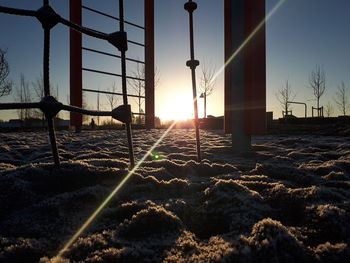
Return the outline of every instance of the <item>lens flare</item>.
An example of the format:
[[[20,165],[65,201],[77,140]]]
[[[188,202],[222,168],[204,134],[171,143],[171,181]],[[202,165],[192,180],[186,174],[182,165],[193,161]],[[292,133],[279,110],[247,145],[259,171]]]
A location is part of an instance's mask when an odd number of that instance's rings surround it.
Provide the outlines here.
[[[85,222],[80,228],[65,245],[59,252],[55,258],[54,259],[54,263],[61,259],[64,253],[67,252],[70,247],[100,213],[111,200],[119,191],[128,180],[135,172],[146,159],[147,157],[151,155],[152,157],[152,152],[154,152],[154,150],[169,132],[172,130],[176,123],[176,121],[174,121],[169,127],[162,135],[154,144],[135,166],[125,177],[108,196],[94,212]]]
[[[161,153],[156,151],[152,151],[150,154],[150,155],[153,161],[154,160],[160,160],[165,159],[165,156]]]

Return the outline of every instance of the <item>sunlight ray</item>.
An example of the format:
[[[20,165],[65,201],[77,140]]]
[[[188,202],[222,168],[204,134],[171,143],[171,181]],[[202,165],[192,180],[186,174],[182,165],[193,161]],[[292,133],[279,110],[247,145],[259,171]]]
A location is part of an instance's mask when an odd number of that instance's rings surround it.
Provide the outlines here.
[[[152,155],[152,153],[159,144],[164,138],[173,128],[176,125],[177,121],[174,121],[169,127],[147,152],[139,161],[135,166],[125,177],[114,189],[108,196],[94,212],[84,223],[79,229],[58,253],[54,260],[60,260],[65,252],[67,252],[70,247],[94,220],[117,193],[140,166],[146,159],[148,156]]]

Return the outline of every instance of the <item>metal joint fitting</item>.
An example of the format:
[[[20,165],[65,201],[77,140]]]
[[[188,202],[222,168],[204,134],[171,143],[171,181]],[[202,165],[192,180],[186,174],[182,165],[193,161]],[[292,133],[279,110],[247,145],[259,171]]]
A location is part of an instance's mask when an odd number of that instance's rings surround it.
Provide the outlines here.
[[[114,109],[113,109],[111,114],[113,118],[117,120],[127,124],[131,123],[132,120],[131,107],[128,103],[127,105],[121,105]]]
[[[190,13],[191,13],[195,10],[197,9],[197,5],[196,2],[191,2],[193,1],[189,2],[188,2],[184,4],[184,9],[188,11]]]
[[[50,29],[54,27],[54,26],[58,24],[61,18],[50,6],[44,5],[46,6],[44,6],[37,10],[36,18],[39,20],[42,25],[43,28],[46,29]]]
[[[118,31],[120,32],[115,32],[108,35],[108,42],[118,49],[119,51],[124,52],[128,50],[127,38],[127,34],[126,32],[122,32]]]
[[[186,66],[190,67],[192,69],[196,69],[196,67],[200,65],[200,62],[197,60],[189,60],[186,62]]]
[[[41,111],[45,114],[46,118],[52,118],[56,116],[58,112],[62,109],[63,104],[59,102],[52,96],[46,96],[39,102]]]

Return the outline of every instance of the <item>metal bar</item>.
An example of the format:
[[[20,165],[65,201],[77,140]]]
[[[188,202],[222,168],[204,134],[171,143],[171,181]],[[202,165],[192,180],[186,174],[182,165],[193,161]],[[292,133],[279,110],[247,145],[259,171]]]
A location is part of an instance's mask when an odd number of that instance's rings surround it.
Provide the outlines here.
[[[103,12],[97,10],[86,6],[82,5],[82,9],[83,8],[90,11],[107,17],[115,20],[120,21],[120,19],[116,17]],[[141,29],[145,29],[145,28],[141,26],[131,22],[125,21],[124,22],[124,23]]]
[[[82,45],[82,36],[80,32],[75,30],[71,28],[70,31],[70,104],[77,107],[82,108]],[[81,27],[82,21],[81,0],[70,0],[70,20],[77,25]],[[78,133],[81,128],[82,124],[82,116],[73,112],[70,115],[71,124]]]
[[[44,91],[45,97],[50,96],[50,77],[49,73],[50,51],[50,29],[45,27],[44,30],[44,42],[43,61],[43,65]],[[60,166],[60,160],[58,151],[57,146],[55,132],[53,122],[53,116],[52,116],[46,112],[43,113],[47,116],[46,117],[48,125],[49,135],[52,151],[54,159],[55,166],[58,167]],[[44,4],[48,6],[48,0],[44,0]]]
[[[145,103],[146,123],[146,129],[151,129],[155,127],[154,123],[155,115],[155,95],[154,88],[155,84],[154,80],[155,76],[154,65],[154,0],[145,0],[144,5],[145,11],[144,9],[145,25],[145,44],[146,46],[144,51],[145,53],[145,95],[146,99]]]
[[[82,109],[77,107],[66,105],[62,105],[62,110],[65,110],[71,112],[93,116],[111,116],[111,112],[109,111],[97,111]]]
[[[298,102],[287,101],[287,104],[299,104],[304,105],[305,109],[304,108],[305,114],[305,118],[307,118],[307,104],[306,103]]]
[[[0,109],[3,110],[23,109],[40,108],[40,103],[0,103]]]
[[[143,47],[146,45],[143,44],[135,41],[129,40],[127,40],[128,44],[129,43]],[[85,28],[88,30],[96,33],[97,34],[103,34],[101,35],[106,34],[102,32],[94,29],[92,29],[88,28],[90,29]]]
[[[199,128],[198,111],[197,99],[196,82],[196,75],[195,71],[196,67],[197,66],[195,62],[199,63],[195,61],[194,48],[194,43],[193,16],[193,12],[196,8],[197,7],[196,3],[191,0],[189,0],[185,5],[185,10],[187,10],[189,14],[189,21],[190,43],[190,55],[191,59],[188,64],[189,65],[191,70],[192,84],[193,97],[194,117],[195,129],[196,137],[197,159],[198,163],[199,162],[201,161],[200,142]]]
[[[52,117],[48,117],[47,119],[49,134],[51,146],[53,154],[55,165],[57,167],[61,166],[60,165],[59,153],[58,152],[55,133],[53,122],[53,118]]]
[[[122,77],[122,81],[123,101],[124,105],[128,105],[127,88],[126,64],[126,50],[122,49],[124,50],[121,50],[121,63]],[[129,123],[125,123],[125,124],[127,135],[129,154],[130,163],[130,167],[133,168],[135,164],[134,157],[133,149],[133,145],[131,129],[131,124]],[[123,0],[119,0],[119,30],[120,32],[124,32],[124,2]]]
[[[50,29],[44,29],[44,45],[43,64],[43,72],[44,96],[49,96],[50,94],[50,89],[49,70],[49,62],[50,44]]]
[[[105,94],[118,95],[122,96],[123,95],[122,93],[118,93],[105,91],[97,90],[87,89],[83,89],[83,91],[92,92]],[[144,100],[145,96],[140,96],[131,94],[127,94],[128,97],[143,98]]]
[[[232,133],[232,127],[233,109],[232,105],[233,101],[231,100],[232,96],[232,92],[233,72],[232,67],[233,69],[232,62],[225,67],[224,72],[224,131],[226,135]],[[233,4],[231,0],[224,0],[224,62],[228,61],[230,57],[234,51],[233,33],[233,25],[235,25],[232,20],[234,19],[238,19],[238,16],[232,16],[232,6]],[[240,35],[236,35],[236,42]]]
[[[244,53],[244,101],[245,131],[247,135],[266,134],[266,45],[265,0],[244,0],[244,25],[243,25],[245,32],[244,41],[252,35],[255,30],[257,30],[252,40],[247,42]],[[239,13],[243,11],[235,11]]]
[[[126,41],[129,43],[143,47],[145,47],[145,44],[140,43],[135,41],[130,40]]]
[[[13,15],[27,16],[36,17],[37,13],[37,11],[33,10],[26,10],[22,9],[12,8],[1,6],[0,7],[0,13],[3,13]]]
[[[92,37],[98,38],[99,39],[108,40],[109,36],[108,34],[87,28],[80,25],[76,24],[61,17],[60,18],[59,22],[62,24],[67,26],[81,33],[83,33]],[[71,0],[71,2],[73,1],[74,3],[74,0]],[[81,0],[77,0],[79,1]]]
[[[118,74],[109,72],[102,71],[86,68],[82,68],[82,70],[91,72],[103,74],[108,75],[120,77],[124,77],[123,76],[122,74]],[[132,79],[136,80],[145,81],[145,79],[138,78],[129,76],[126,76],[127,79]]]
[[[89,48],[83,47],[82,48],[82,49],[88,51],[104,55],[118,58],[121,58],[121,56],[110,53],[105,52]],[[125,57],[127,61],[131,61],[137,63],[145,64],[145,62],[135,59]]]

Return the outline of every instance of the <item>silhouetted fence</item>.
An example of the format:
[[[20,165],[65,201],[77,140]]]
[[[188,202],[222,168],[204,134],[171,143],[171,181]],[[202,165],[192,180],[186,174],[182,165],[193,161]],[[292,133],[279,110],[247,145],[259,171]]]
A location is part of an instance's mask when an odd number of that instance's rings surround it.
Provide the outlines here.
[[[131,108],[128,103],[126,83],[126,52],[128,48],[128,42],[126,33],[124,30],[124,11],[123,0],[119,0],[119,31],[108,34],[77,25],[63,18],[53,10],[49,4],[49,0],[43,0],[43,6],[37,10],[27,10],[0,6],[0,12],[6,14],[22,16],[34,17],[38,19],[42,26],[44,31],[43,69],[44,87],[44,97],[40,102],[30,103],[4,103],[0,104],[0,109],[4,110],[9,109],[28,109],[33,108],[40,109],[45,115],[48,124],[49,136],[56,168],[60,166],[60,161],[53,122],[53,118],[62,110],[93,116],[109,116],[125,124],[128,142],[129,152],[130,166],[134,167],[134,159],[131,130],[131,121],[132,119]],[[87,110],[77,107],[62,104],[50,95],[50,77],[49,73],[50,67],[50,32],[52,28],[58,24],[58,22],[79,32],[99,39],[106,40],[121,52],[121,74],[117,74],[122,78],[122,87],[123,105],[116,108],[111,111],[97,111]]]

